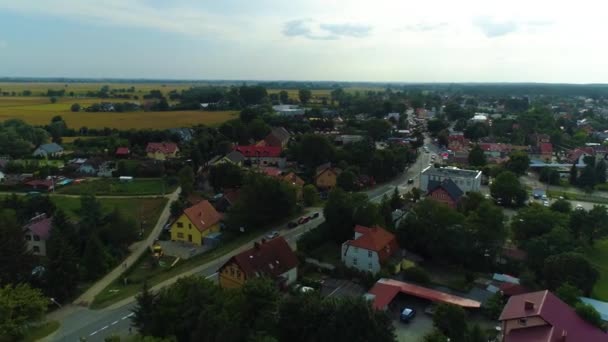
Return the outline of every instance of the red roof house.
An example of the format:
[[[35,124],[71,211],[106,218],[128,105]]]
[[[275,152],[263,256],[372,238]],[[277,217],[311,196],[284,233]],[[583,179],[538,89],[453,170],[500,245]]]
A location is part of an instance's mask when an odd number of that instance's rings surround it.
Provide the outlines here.
[[[543,157],[547,158],[551,158],[553,152],[553,148],[551,143],[540,143],[539,148],[540,153]]]
[[[572,308],[550,292],[547,290],[517,295],[510,297],[499,318],[502,324],[503,342],[531,342],[608,341],[608,334],[580,318]]]
[[[46,242],[49,238],[52,225],[52,218],[46,216],[46,214],[41,214],[31,219],[23,228],[26,241],[29,250],[35,255],[46,256]]]
[[[263,146],[249,145],[247,146],[238,146],[234,149],[239,152],[246,158],[276,158],[280,157],[281,153],[281,147],[269,146]]]
[[[53,181],[49,179],[44,179],[46,180],[32,180],[25,183],[25,185],[29,187],[34,190],[39,190],[50,191],[54,189],[54,183]]]
[[[147,145],[146,149],[147,157],[158,160],[164,160],[168,158],[172,158],[176,156],[179,151],[177,144],[170,142],[162,142],[158,143],[152,142]]]
[[[118,147],[116,150],[115,155],[118,157],[124,157],[129,155],[130,153],[130,151],[128,147]]]
[[[354,239],[345,241],[342,245],[342,249],[341,258],[347,267],[355,268],[365,272],[369,272],[376,273],[380,271],[382,265],[395,253],[399,250],[396,238],[393,234],[380,227],[370,228],[358,225],[354,228]]]

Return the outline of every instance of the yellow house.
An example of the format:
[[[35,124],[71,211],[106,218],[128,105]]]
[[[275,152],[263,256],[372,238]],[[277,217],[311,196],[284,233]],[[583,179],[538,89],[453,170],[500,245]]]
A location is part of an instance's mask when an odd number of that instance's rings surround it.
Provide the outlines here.
[[[180,241],[192,243],[198,245],[203,245],[204,239],[208,234],[220,231],[219,223],[222,216],[215,209],[207,200],[200,202],[197,204],[184,210],[183,214],[171,225],[171,241]]]
[[[317,168],[315,178],[315,183],[318,188],[325,189],[330,189],[336,187],[337,176],[340,174],[341,170],[337,168],[330,166],[332,165],[328,163],[322,165]]]
[[[280,286],[287,286],[293,283],[297,280],[297,274],[298,258],[283,237],[277,237],[273,239],[254,243],[254,247],[238,254],[231,258],[222,266],[218,269],[220,287],[225,288],[239,288],[249,279],[265,276],[273,280]]]
[[[300,200],[302,199],[303,186],[305,185],[305,182],[298,176],[293,172],[287,172],[289,173],[280,176],[280,178],[295,187],[296,191],[297,199]]]
[[[164,160],[176,157],[179,151],[179,147],[174,143],[170,142],[152,143],[153,142],[147,144],[146,151],[147,157],[152,159],[159,160]]]

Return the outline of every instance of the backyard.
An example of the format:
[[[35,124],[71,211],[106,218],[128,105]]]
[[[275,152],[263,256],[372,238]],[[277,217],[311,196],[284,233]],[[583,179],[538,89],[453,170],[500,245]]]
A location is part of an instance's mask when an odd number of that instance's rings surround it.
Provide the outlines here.
[[[586,255],[588,259],[596,268],[599,271],[600,277],[593,289],[592,296],[596,299],[604,301],[608,301],[608,239],[604,239],[597,242],[593,248],[587,251]]]
[[[89,179],[77,184],[71,184],[57,189],[56,193],[75,195],[89,194],[100,195],[132,196],[151,195],[161,195],[172,192],[176,189],[177,185],[169,185],[166,181],[157,178],[143,179],[134,179],[131,181],[120,181],[116,179],[102,178],[96,179]]]

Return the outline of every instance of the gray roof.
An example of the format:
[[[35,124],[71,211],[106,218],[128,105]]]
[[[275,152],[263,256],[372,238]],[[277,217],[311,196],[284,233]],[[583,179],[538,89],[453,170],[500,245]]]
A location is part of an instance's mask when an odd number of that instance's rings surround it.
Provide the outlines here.
[[[445,177],[457,177],[470,178],[474,178],[478,177],[482,172],[478,170],[468,170],[449,167],[440,168],[430,167],[426,168],[428,169],[423,170],[423,174],[428,175],[435,175]]]
[[[444,189],[454,201],[458,201],[465,193],[450,179],[445,179],[441,182],[435,181],[429,181],[429,194],[435,190],[440,187]]]
[[[284,127],[274,127],[271,132],[270,134],[271,134],[280,141],[283,142],[287,142],[289,139],[291,135],[290,134]]]
[[[225,156],[234,163],[239,163],[244,161],[245,159],[243,155],[240,152],[236,151],[232,151]]]
[[[46,143],[48,144],[43,144],[38,147],[38,149],[41,149],[47,152],[48,153],[55,153],[63,151],[63,148],[59,145],[55,143]]]

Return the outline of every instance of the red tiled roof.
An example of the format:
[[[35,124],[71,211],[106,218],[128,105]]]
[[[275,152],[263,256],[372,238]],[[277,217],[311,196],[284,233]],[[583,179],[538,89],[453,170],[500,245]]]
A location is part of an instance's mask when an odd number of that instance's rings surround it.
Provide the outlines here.
[[[272,146],[260,146],[251,145],[247,146],[238,146],[234,149],[239,152],[244,156],[249,158],[262,157],[280,157],[281,153],[281,148]]]
[[[280,176],[282,171],[279,169],[275,167],[265,167],[263,168],[262,169],[263,173],[271,177],[276,177]]]
[[[196,227],[201,233],[220,221],[222,217],[216,210],[209,202],[210,201],[205,200],[200,202],[195,205],[188,208],[184,210],[184,213],[188,218]]]
[[[44,180],[32,180],[25,183],[27,185],[36,188],[42,187],[45,188],[52,188],[53,186],[53,181],[51,180],[46,179]]]
[[[146,152],[155,153],[155,152],[159,152],[165,154],[170,154],[175,153],[178,149],[177,144],[169,142],[165,142],[157,143],[149,142],[146,148]]]
[[[230,190],[225,190],[223,196],[230,204],[232,204],[236,203],[236,202],[240,196],[240,190],[236,189],[228,189]]]
[[[525,287],[519,284],[507,283],[504,283],[500,284],[499,288],[502,293],[507,296],[511,296],[518,295],[529,292],[529,290]]]
[[[499,319],[501,321],[525,318],[530,317],[540,317],[551,326],[550,334],[538,329],[533,329],[524,327],[513,330],[505,336],[505,342],[526,342],[530,341],[549,342],[554,342],[561,341],[562,335],[566,334],[568,341],[608,341],[608,334],[605,333],[579,317],[573,309],[546,289],[545,291],[541,291],[512,296],[507,303],[502,312]]]
[[[551,143],[541,143],[540,146],[540,150],[541,154],[552,154],[553,150],[552,145]]]
[[[252,278],[265,275],[275,278],[288,271],[298,266],[299,262],[297,257],[283,237],[280,236],[273,239],[254,244],[254,247],[236,255],[227,261],[225,265],[235,262],[245,274],[248,278]]]
[[[130,152],[129,148],[127,147],[118,147],[115,153],[117,155],[128,155]]]
[[[44,214],[42,217],[38,217],[31,220],[24,228],[39,236],[41,240],[47,240],[49,237],[52,224],[52,218],[47,218]]]
[[[396,240],[395,236],[391,233],[379,227],[368,228],[363,226],[357,225],[354,230],[357,233],[363,234],[354,240],[349,240],[345,242],[347,245],[377,252],[380,262],[386,261],[393,253],[397,251],[399,247]]]
[[[294,172],[290,172],[286,174],[281,176],[281,178],[285,181],[286,181],[295,185],[299,185],[301,186],[305,184],[304,180],[303,180]]]
[[[420,298],[426,299],[435,302],[447,303],[457,305],[466,308],[479,308],[482,304],[477,301],[457,296],[432,289],[416,285],[391,279],[382,278],[376,282],[376,283],[368,293],[372,294],[376,297],[374,297],[373,307],[376,309],[384,309],[394,298],[398,293],[402,293]]]
[[[579,159],[581,155],[585,154],[592,155],[594,154],[594,150],[593,147],[586,147],[582,148],[577,148],[573,150],[572,149],[568,155],[568,159],[573,162]]]

